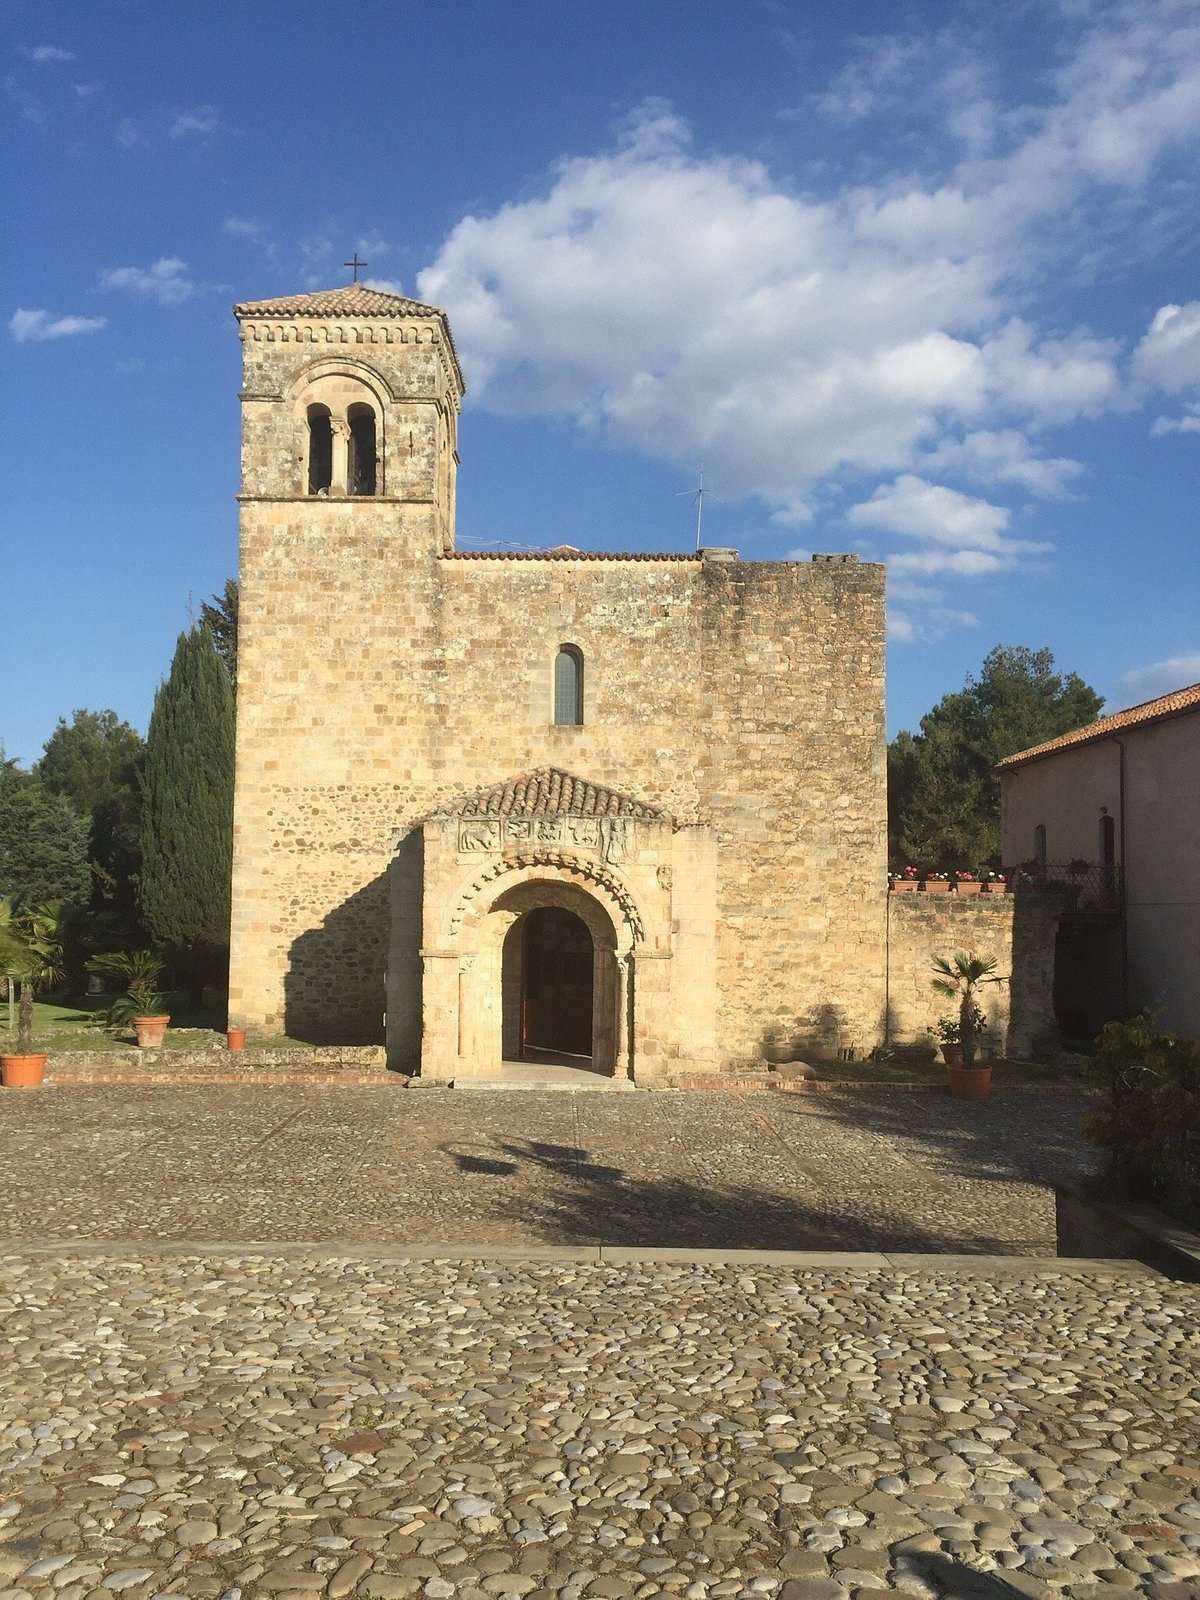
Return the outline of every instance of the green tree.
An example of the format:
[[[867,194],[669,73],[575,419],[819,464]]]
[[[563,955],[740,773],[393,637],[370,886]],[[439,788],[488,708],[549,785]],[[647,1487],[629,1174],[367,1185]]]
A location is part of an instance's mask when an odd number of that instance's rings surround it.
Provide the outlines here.
[[[169,676],[157,692],[148,730],[144,768],[141,837],[143,864],[139,890],[142,915],[153,940],[170,954],[198,1004],[205,982],[219,982],[227,962],[230,901],[234,740],[233,698],[229,678],[210,633],[201,623],[179,637]]]
[[[48,789],[67,798],[89,821],[89,850],[93,873],[91,905],[95,911],[115,916],[131,938],[137,934],[136,884],[140,866],[139,822],[141,801],[140,770],[145,744],[135,729],[111,710],[97,711],[76,710],[70,723],[60,719],[33,771]]]
[[[67,796],[81,813],[90,816],[98,805],[138,789],[137,770],[144,744],[138,732],[111,709],[97,712],[78,708],[69,723],[60,717],[33,772],[51,792]]]
[[[237,682],[239,592],[238,579],[227,579],[220,594],[214,594],[209,602],[203,602],[201,609],[201,622],[211,633],[215,647],[225,666],[235,695]]]
[[[920,733],[900,732],[888,748],[889,831],[892,859],[897,866],[910,862],[927,869],[973,868],[999,859],[999,786],[991,770],[998,760],[1095,720],[1104,702],[1079,675],[1057,673],[1051,651],[999,645],[987,655],[977,676],[968,676],[963,689],[946,695],[921,720]]]
[[[89,899],[91,879],[88,861],[88,823],[63,796],[51,793],[35,776],[19,771],[11,761],[0,762],[0,894],[18,908],[26,909],[57,900],[83,906]]]

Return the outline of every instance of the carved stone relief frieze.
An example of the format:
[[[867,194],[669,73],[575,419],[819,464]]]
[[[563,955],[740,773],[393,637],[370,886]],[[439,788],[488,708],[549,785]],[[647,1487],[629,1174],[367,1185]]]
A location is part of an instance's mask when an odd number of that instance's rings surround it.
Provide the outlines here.
[[[458,849],[460,854],[474,854],[495,851],[501,847],[501,829],[499,819],[489,818],[464,820],[459,827]]]

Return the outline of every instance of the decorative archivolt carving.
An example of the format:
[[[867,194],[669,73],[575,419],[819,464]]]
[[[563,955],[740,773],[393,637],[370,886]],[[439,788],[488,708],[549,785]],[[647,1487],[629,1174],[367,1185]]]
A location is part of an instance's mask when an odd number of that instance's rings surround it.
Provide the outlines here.
[[[635,902],[628,889],[598,862],[563,852],[544,852],[530,851],[495,860],[483,867],[459,900],[450,921],[450,937],[456,937],[479,895],[499,879],[530,867],[558,869],[599,888],[619,907],[623,919],[635,943],[644,940],[644,927]]]

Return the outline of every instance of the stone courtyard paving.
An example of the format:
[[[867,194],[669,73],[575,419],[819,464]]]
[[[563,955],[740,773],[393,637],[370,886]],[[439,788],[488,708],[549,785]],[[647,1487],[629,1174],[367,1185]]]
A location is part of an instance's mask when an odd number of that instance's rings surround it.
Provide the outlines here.
[[[7,1257],[0,1282],[6,1360],[0,1368],[0,1593],[8,1600],[142,1600],[154,1596],[467,1600],[759,1596],[790,1600],[871,1599],[880,1590],[922,1595],[1196,1596],[1200,1587],[1200,1293],[1135,1268],[975,1261],[796,1267],[757,1264],[408,1261],[377,1248],[373,1260],[302,1249],[261,1253],[89,1246]]]
[[[1074,1094],[1012,1091],[981,1110],[927,1095],[549,1095],[341,1089],[105,1088],[0,1095],[0,1169],[7,1241],[0,1258],[0,1600],[505,1600],[650,1599],[872,1600],[872,1596],[1200,1596],[1200,1292],[1131,1264],[1053,1262],[1049,1179],[1084,1169]],[[803,1260],[614,1258],[621,1244],[887,1251]],[[494,1256],[413,1242],[493,1240]]]
[[[625,1094],[209,1085],[50,1087],[0,1095],[0,1236],[51,1239],[184,1239],[212,1241],[562,1243],[1053,1254],[1054,1210],[1050,1183],[1085,1171],[1090,1157],[1077,1132],[1084,1105],[1077,1091],[1012,1088],[980,1107],[931,1093],[867,1092]]]

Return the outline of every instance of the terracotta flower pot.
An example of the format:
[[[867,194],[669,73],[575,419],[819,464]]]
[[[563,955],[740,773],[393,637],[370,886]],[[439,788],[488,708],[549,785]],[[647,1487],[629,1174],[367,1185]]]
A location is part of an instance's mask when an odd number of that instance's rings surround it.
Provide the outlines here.
[[[941,1047],[943,1059],[947,1066],[953,1068],[961,1068],[962,1062],[962,1044],[943,1043]]]
[[[949,881],[944,879],[925,879],[922,884],[923,891],[927,893],[948,893],[950,888]]]
[[[244,1050],[246,1041],[246,1030],[242,1028],[228,1028],[227,1033],[227,1047],[230,1052],[240,1052]]]
[[[890,887],[892,892],[915,892],[918,888],[918,882],[914,879],[907,879],[900,878],[891,880]]]
[[[161,1047],[170,1019],[170,1015],[133,1017],[133,1023],[139,1049]]]
[[[45,1054],[14,1055],[0,1056],[0,1069],[5,1087],[26,1087],[37,1086],[43,1082],[47,1058]]]
[[[976,1066],[968,1069],[958,1065],[949,1065],[948,1076],[950,1092],[953,1097],[967,1100],[987,1101],[990,1097],[992,1069],[990,1065]]]
[[[960,880],[956,883],[956,892],[961,895],[977,895],[981,892],[982,884],[977,880],[968,881]]]
[[[989,881],[986,886],[988,893],[1004,895],[1008,889],[1008,883],[1005,881]]]

